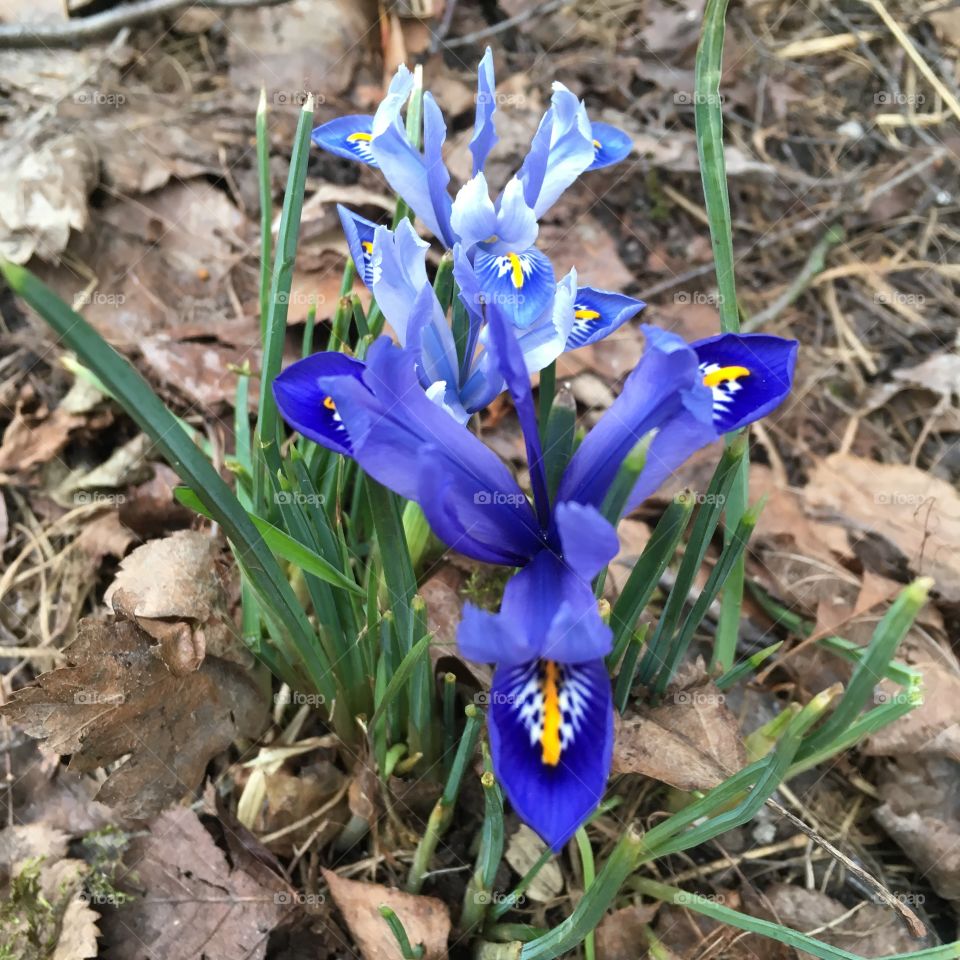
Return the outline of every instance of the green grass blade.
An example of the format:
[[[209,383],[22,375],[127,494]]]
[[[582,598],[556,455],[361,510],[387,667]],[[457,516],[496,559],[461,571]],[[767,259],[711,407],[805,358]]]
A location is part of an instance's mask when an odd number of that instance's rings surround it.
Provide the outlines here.
[[[636,877],[632,884],[635,889],[654,898],[690,909],[695,912],[748,932],[758,934],[795,948],[822,960],[865,960],[862,956],[830,945],[780,924],[748,915],[703,896],[685,891],[644,877]],[[943,946],[935,947],[907,954],[901,954],[892,960],[942,960],[960,956],[960,942]]]
[[[275,622],[283,629],[278,641],[289,645],[285,655],[291,663],[300,663],[310,671],[309,681],[323,695],[332,699],[334,690],[327,663],[322,671],[308,665],[316,661],[316,643],[313,631],[280,567],[244,508],[207,458],[203,455],[177,421],[135,369],[108,344],[88,323],[24,268],[0,261],[0,269],[12,290],[40,314],[68,347],[94,372],[129,415],[151,439],[162,456],[187,484],[196,491],[201,502],[211,517],[219,523],[261,599],[273,612]]]
[[[265,339],[269,308],[270,279],[269,268],[272,252],[272,222],[273,212],[270,170],[270,148],[268,128],[268,115],[265,88],[261,88],[259,102],[256,115],[256,139],[259,197],[260,201],[261,254],[260,273],[260,314],[261,340]]]
[[[256,435],[261,450],[275,454],[267,458],[271,473],[275,474],[279,465],[276,449],[279,438],[279,417],[272,390],[273,381],[280,372],[290,296],[309,156],[314,101],[310,96],[301,111],[293,143],[288,179],[284,197],[271,281],[263,345],[263,358],[260,381],[260,404]],[[255,472],[255,499],[258,509],[265,504],[268,470],[260,469]]]
[[[250,514],[250,520],[258,530],[266,543],[275,554],[303,570],[330,584],[350,591],[361,597],[366,595],[362,587],[348,577],[321,556],[279,528],[254,514]],[[183,487],[177,487],[174,492],[176,499],[185,506],[210,519],[216,519],[194,489]]]
[[[871,698],[875,684],[884,676],[899,644],[906,634],[926,600],[933,582],[930,578],[919,578],[905,588],[878,624],[865,653],[850,679],[843,697],[830,717],[816,733],[808,739],[800,753],[799,759],[826,747],[833,738],[844,733]]]
[[[390,677],[375,710],[369,726],[372,730],[384,717],[387,710],[397,696],[404,688],[421,659],[426,656],[432,636],[427,633],[406,653],[397,668]]]
[[[707,0],[695,64],[695,115],[698,156],[713,251],[719,296],[720,325],[723,332],[738,332],[740,327],[736,290],[732,227],[723,143],[723,121],[719,89],[721,77],[725,29],[725,16],[729,0]],[[728,578],[722,598],[720,618],[711,666],[723,671],[731,668],[735,654],[744,586],[744,566],[741,558]],[[727,507],[726,529],[731,536],[747,506],[748,466],[746,457],[732,489]]]

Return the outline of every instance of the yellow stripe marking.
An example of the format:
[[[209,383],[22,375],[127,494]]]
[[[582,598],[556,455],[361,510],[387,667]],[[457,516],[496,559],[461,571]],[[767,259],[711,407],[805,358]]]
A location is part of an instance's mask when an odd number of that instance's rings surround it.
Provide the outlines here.
[[[735,381],[739,379],[750,375],[750,370],[741,366],[726,366],[718,369],[705,375],[703,379],[703,384],[708,387],[713,387],[727,381]]]
[[[361,245],[365,252],[372,255],[373,249],[373,243],[370,241],[362,241]]]
[[[575,319],[593,320],[600,317],[600,313],[590,309],[579,309],[574,312]]]
[[[328,410],[332,411],[336,411],[336,404],[331,396],[326,396],[323,400],[323,406]]]
[[[512,269],[512,281],[514,286],[518,289],[523,286],[524,280],[523,264],[519,256],[512,252],[506,254]]]
[[[542,682],[543,705],[544,713],[541,738],[542,754],[542,762],[546,765],[554,766],[559,763],[561,752],[560,730],[561,724],[561,714],[559,700],[559,670],[555,661],[548,660],[544,662],[544,676]]]
[[[600,141],[596,139],[593,139],[592,142],[595,149],[599,149],[603,146],[602,145]]]
[[[364,141],[368,142],[372,140],[372,134],[358,131],[347,136],[347,142],[352,143],[360,141]]]

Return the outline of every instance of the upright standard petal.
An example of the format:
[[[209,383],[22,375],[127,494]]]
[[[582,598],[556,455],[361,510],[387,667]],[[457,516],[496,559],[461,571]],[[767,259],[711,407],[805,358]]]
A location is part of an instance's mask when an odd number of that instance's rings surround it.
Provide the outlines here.
[[[599,341],[615,331],[645,307],[645,302],[620,294],[582,286],[577,291],[574,309],[574,322],[564,349],[568,351]]]
[[[479,65],[474,128],[469,148],[473,157],[473,174],[475,175],[483,170],[488,155],[499,139],[496,134],[494,116],[496,109],[496,101],[493,56],[491,48],[487,47],[486,51]]]
[[[368,115],[349,115],[337,118],[319,126],[312,131],[311,138],[314,144],[330,153],[375,167],[379,165],[371,150],[373,117]]]
[[[344,378],[356,383],[361,383],[365,367],[364,363],[337,352],[321,352],[309,356],[285,369],[273,382],[273,393],[281,416],[297,431],[321,445],[338,453],[352,456],[353,448],[347,427],[338,411],[334,395],[339,392],[335,384],[338,379]]]
[[[542,659],[515,666],[498,666],[490,693],[488,723],[495,776],[518,814],[556,852],[562,848],[602,799],[611,764],[613,740],[613,711],[609,676],[602,658],[574,665]]]
[[[518,177],[523,183],[526,202],[539,218],[558,198],[594,161],[595,155],[591,125],[584,106],[563,84],[554,82],[551,106],[544,116],[531,144],[531,149],[521,167]]]
[[[644,436],[661,427],[685,409],[692,409],[702,422],[710,423],[710,393],[699,384],[697,355],[681,337],[645,325],[646,349],[637,366],[628,377],[620,395],[587,435],[571,459],[560,482],[557,499],[574,501],[600,507],[627,454]]]
[[[426,270],[426,254],[430,244],[419,238],[410,221],[404,218],[393,231],[381,225],[375,229],[371,267],[372,280],[370,288],[384,316],[396,334],[401,346],[407,345],[407,331],[414,302],[424,287],[429,283]]]
[[[469,250],[494,235],[497,229],[497,213],[489,192],[488,184],[483,173],[478,172],[460,188],[453,202],[451,216],[451,227],[462,249]]]
[[[494,361],[503,377],[512,398],[523,432],[535,503],[538,516],[543,527],[549,524],[550,508],[543,454],[529,376],[523,355],[513,330],[496,304],[491,304],[486,308],[490,335],[490,348],[493,352]]]
[[[591,128],[594,150],[594,158],[587,170],[593,170],[600,169],[621,161],[631,152],[633,145],[632,138],[624,131],[607,123],[593,122]]]
[[[337,203],[337,209],[350,252],[358,273],[368,289],[372,289],[373,277],[373,241],[377,225],[370,221],[354,213],[342,205]]]
[[[501,254],[490,254],[478,251],[474,260],[474,269],[478,284],[482,291],[486,302],[495,304],[508,315],[513,325],[522,330],[534,323],[552,301],[556,287],[556,283],[552,264],[546,256],[534,247],[516,252],[512,251]]]
[[[432,232],[449,247],[453,241],[450,226],[451,200],[446,188],[450,177],[439,155],[446,131],[439,111],[429,94],[424,95],[424,154],[414,148],[407,136],[401,113],[413,87],[413,75],[402,64],[390,84],[387,95],[374,115],[372,127],[371,152],[390,186],[424,222]]]
[[[713,393],[713,419],[719,434],[733,431],[764,416],[781,403],[791,389],[798,347],[797,341],[764,334],[740,334],[727,333],[690,344],[697,354],[703,382]]]

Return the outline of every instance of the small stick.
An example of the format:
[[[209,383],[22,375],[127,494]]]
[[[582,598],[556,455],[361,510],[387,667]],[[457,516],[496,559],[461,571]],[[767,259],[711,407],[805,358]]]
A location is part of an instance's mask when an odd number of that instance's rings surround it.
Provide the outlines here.
[[[814,842],[819,845],[845,866],[853,874],[872,890],[880,900],[900,915],[914,937],[920,940],[927,935],[926,927],[912,909],[897,898],[876,879],[823,837],[775,800],[768,798],[765,803],[785,817]]]
[[[201,3],[196,3],[192,0],[138,0],[89,17],[73,20],[63,24],[20,24],[0,25],[0,49],[61,48],[74,46],[101,39],[123,28],[189,6],[201,6],[209,9],[252,8],[277,5],[288,0],[205,0]]]

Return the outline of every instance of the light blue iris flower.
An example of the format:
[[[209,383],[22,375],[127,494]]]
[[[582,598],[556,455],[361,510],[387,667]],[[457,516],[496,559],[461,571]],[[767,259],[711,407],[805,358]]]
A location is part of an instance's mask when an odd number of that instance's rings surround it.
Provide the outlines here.
[[[483,170],[497,139],[495,127],[496,100],[492,54],[489,48],[479,66],[474,131],[470,142],[473,176],[451,199],[450,176],[441,156],[447,126],[431,93],[423,93],[422,151],[411,145],[401,113],[413,90],[415,77],[401,65],[375,115],[340,117],[313,130],[313,141],[324,150],[380,168],[389,185],[454,256],[459,294],[472,322],[464,362],[458,363],[442,308],[429,293],[425,264],[427,244],[420,242],[406,221],[393,233],[341,207],[339,211],[354,262],[402,344],[415,346],[410,333],[427,334],[422,344],[421,381],[460,420],[484,406],[503,389],[502,378],[491,367],[487,354],[482,305],[495,303],[515,328],[529,373],[541,370],[563,352],[593,343],[615,331],[643,308],[643,302],[623,295],[577,285],[574,270],[558,282],[550,259],[535,246],[540,218],[580,174],[624,160],[633,145],[625,133],[607,124],[591,123],[582,102],[562,84],[555,82],[550,106],[542,118],[521,168],[494,200]],[[414,304],[426,313],[412,322]]]

